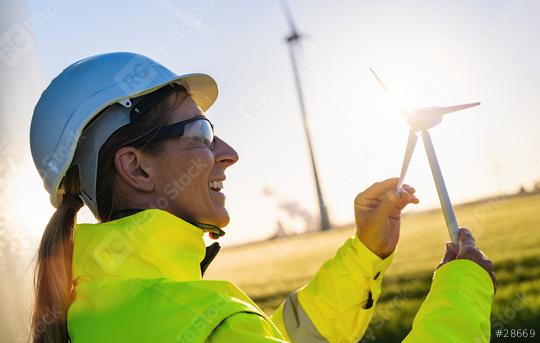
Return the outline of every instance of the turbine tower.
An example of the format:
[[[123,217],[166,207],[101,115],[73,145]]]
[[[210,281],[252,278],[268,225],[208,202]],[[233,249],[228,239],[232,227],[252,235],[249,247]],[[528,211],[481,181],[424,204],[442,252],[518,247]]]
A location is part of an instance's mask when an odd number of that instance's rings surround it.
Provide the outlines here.
[[[297,92],[303,125],[309,151],[313,173],[317,194],[320,213],[320,218],[321,230],[328,230],[331,226],[326,205],[325,204],[320,184],[319,179],[309,128],[307,122],[307,118],[305,105],[296,55],[296,49],[299,47],[302,36],[297,30],[289,8],[284,0],[280,1],[280,2],[290,29],[290,34],[285,38],[288,45],[289,53],[291,61],[294,79]]]

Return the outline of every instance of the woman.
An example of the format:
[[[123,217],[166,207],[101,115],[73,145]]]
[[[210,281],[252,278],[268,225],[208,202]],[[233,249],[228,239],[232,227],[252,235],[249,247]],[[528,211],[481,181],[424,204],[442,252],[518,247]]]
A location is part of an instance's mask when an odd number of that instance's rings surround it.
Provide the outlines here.
[[[33,115],[30,138],[33,157],[56,211],[45,229],[39,250],[36,278],[36,302],[33,317],[33,341],[38,342],[155,342],[323,342],[350,342],[359,340],[364,333],[380,296],[383,276],[392,259],[399,236],[400,212],[408,203],[419,203],[411,186],[396,194],[396,178],[377,183],[355,197],[354,206],[357,230],[306,286],[287,297],[272,316],[268,317],[241,291],[229,282],[202,280],[203,273],[219,249],[217,243],[205,248],[202,233],[207,232],[216,239],[223,235],[229,220],[222,189],[226,169],[238,161],[237,151],[213,133],[213,126],[204,114],[217,98],[217,86],[212,78],[203,74],[177,75],[151,59],[132,53],[109,53],[88,58],[70,66],[54,79],[41,96]],[[446,254],[435,276],[431,291],[416,318],[406,342],[489,340],[489,317],[494,288],[493,266],[478,249],[469,231],[461,228],[458,245],[449,242]],[[98,219],[99,224],[75,224],[77,212],[84,202]]]

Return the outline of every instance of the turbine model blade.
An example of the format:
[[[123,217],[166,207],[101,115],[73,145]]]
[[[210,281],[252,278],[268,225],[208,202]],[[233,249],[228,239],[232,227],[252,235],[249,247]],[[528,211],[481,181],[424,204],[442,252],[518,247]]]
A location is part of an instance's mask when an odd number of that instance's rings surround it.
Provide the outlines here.
[[[369,69],[372,74],[381,86],[387,93],[389,95],[392,97],[393,97],[393,95],[392,93],[382,80],[371,67]]]
[[[457,244],[458,232],[458,225],[454,210],[451,203],[441,170],[439,165],[431,138],[428,131],[422,131],[422,136],[426,152],[439,198],[441,206],[450,237],[453,242]]]
[[[399,181],[397,187],[397,192],[399,193],[405,177],[412,156],[417,142],[417,136],[413,129],[409,130],[409,135],[402,166]]]
[[[439,110],[439,114],[443,115],[449,113],[460,111],[468,108],[477,106],[481,104],[480,102],[474,102],[476,103],[471,103],[459,105],[444,107],[438,107],[437,109]]]
[[[397,99],[390,90],[372,68],[370,67],[369,69],[372,74],[380,85],[385,91],[400,108],[401,113],[406,116],[408,112],[397,100]]]

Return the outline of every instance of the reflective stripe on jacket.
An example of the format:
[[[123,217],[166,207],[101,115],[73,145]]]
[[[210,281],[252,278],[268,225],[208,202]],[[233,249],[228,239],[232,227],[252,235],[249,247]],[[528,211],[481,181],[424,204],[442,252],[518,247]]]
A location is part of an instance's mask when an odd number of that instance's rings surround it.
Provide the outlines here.
[[[272,316],[268,317],[251,299],[229,281],[202,280],[200,266],[205,254],[205,248],[202,230],[168,212],[156,209],[148,209],[118,220],[97,224],[77,224],[75,230],[73,260],[73,300],[68,312],[68,329],[72,342],[205,342],[214,343],[237,342],[356,342],[364,334],[381,293],[381,285],[384,274],[394,255],[383,260],[367,249],[355,235],[347,240],[332,259],[326,262],[312,280],[304,287],[288,296]],[[456,261],[447,264],[437,272],[429,295],[415,319],[413,330],[407,338],[407,343],[428,341],[453,342],[465,336],[464,329],[479,342],[489,342],[489,317],[493,288],[488,275],[472,262]]]

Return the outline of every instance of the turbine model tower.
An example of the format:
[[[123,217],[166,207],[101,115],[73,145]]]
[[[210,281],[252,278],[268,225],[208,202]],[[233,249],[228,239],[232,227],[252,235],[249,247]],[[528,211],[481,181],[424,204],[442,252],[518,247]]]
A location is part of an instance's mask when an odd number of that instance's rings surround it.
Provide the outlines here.
[[[303,125],[309,151],[315,183],[317,193],[320,212],[320,216],[321,230],[326,230],[330,229],[330,222],[326,206],[324,200],[319,180],[317,168],[315,160],[311,138],[307,122],[306,110],[303,95],[301,83],[295,51],[295,49],[299,46],[302,35],[299,34],[297,30],[289,8],[284,0],[280,2],[291,31],[286,40],[288,45],[295,83],[297,91],[301,113]]]
[[[410,112],[402,108],[401,111],[407,118],[407,122],[410,127],[408,140],[399,180],[397,188],[400,189],[407,171],[417,140],[417,136],[416,132],[421,132],[424,145],[431,169],[449,234],[453,242],[457,243],[458,227],[457,220],[448,193],[441,170],[428,129],[432,128],[440,123],[444,114],[458,111],[480,105],[479,102],[446,107],[430,107],[418,109]],[[371,67],[370,70],[379,83],[388,94],[392,97],[392,94],[383,82],[374,71]]]

